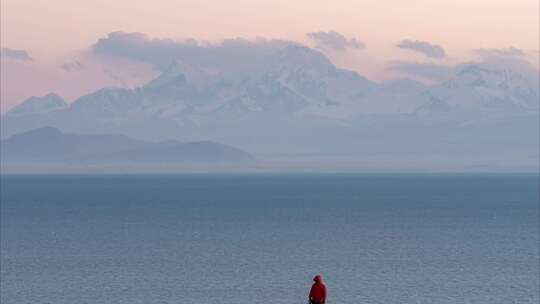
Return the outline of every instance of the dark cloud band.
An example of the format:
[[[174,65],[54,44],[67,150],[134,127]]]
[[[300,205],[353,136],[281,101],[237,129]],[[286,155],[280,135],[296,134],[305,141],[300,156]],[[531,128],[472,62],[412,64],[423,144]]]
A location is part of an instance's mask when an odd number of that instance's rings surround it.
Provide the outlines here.
[[[140,33],[112,32],[107,37],[97,40],[92,49],[94,54],[99,55],[123,57],[151,64],[161,70],[167,68],[173,60],[178,60],[188,62],[194,65],[209,67],[214,67],[225,70],[229,67],[241,67],[266,56],[288,45],[296,44],[289,41],[260,39],[253,41],[240,38],[232,39],[227,39],[217,44],[203,44],[194,39],[188,39],[181,41],[176,41],[168,39],[157,39],[151,38],[144,34]]]
[[[33,59],[29,54],[29,53],[24,50],[13,49],[7,48],[2,48],[1,51],[1,55],[7,58],[16,60],[25,61],[33,61]]]
[[[334,50],[343,51],[348,48],[361,49],[367,47],[363,42],[358,40],[355,38],[348,38],[341,34],[333,30],[331,30],[327,32],[322,31],[307,33],[307,37],[308,37],[316,42],[319,48],[329,48]]]
[[[445,50],[439,45],[423,41],[406,39],[395,45],[399,48],[404,49],[408,49],[416,52],[421,53],[426,56],[432,58],[445,58],[446,54]]]

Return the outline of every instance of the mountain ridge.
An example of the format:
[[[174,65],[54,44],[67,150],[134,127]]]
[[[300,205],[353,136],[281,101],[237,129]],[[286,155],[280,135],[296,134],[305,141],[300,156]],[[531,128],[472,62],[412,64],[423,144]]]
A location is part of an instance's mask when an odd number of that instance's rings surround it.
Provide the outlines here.
[[[224,142],[263,155],[287,153],[330,155],[350,154],[362,157],[376,154],[393,155],[407,145],[413,145],[416,155],[448,153],[459,145],[463,154],[470,153],[479,158],[509,148],[522,157],[537,154],[538,88],[525,77],[516,72],[470,64],[460,68],[448,79],[436,84],[426,85],[407,78],[385,83],[374,82],[355,72],[338,68],[320,52],[303,46],[287,46],[265,57],[259,56],[257,61],[245,65],[250,69],[218,70],[188,62],[175,61],[157,78],[136,89],[116,88],[105,88],[80,97],[66,107],[44,112],[29,111],[24,114],[7,113],[0,118],[2,138],[25,131],[46,126],[53,126],[65,131],[83,134],[103,133],[110,134],[123,134],[139,140],[164,140],[173,138],[194,141],[202,138],[218,142]],[[474,134],[482,134],[480,139],[470,137]]]
[[[174,140],[155,142],[136,140],[123,135],[98,134],[88,135],[83,135],[63,132],[53,127],[45,127],[14,135],[2,141],[0,146],[1,152],[1,162],[6,163],[91,163],[99,164],[120,163],[192,163],[251,162],[255,160],[250,154],[234,147],[210,141],[182,142]]]

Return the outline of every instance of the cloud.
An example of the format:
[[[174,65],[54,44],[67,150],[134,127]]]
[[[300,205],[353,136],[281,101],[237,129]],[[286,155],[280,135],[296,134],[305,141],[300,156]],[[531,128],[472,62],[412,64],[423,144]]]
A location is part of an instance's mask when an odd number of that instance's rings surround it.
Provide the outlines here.
[[[84,66],[79,59],[73,59],[61,65],[60,68],[67,72],[78,71],[80,71],[84,69]]]
[[[426,56],[432,58],[445,58],[446,54],[445,50],[439,45],[438,45],[423,41],[405,39],[395,46],[402,49],[407,49],[424,54]]]
[[[322,31],[307,33],[306,36],[313,40],[317,43],[317,48],[329,48],[334,50],[343,51],[349,48],[361,49],[367,47],[363,42],[358,40],[355,38],[348,38],[341,34],[333,30],[331,30],[327,32]]]
[[[1,51],[1,55],[7,58],[15,60],[26,61],[33,61],[33,58],[24,50],[13,49],[7,48],[2,48]]]
[[[522,57],[526,55],[525,52],[517,48],[513,47],[510,47],[506,48],[492,49],[488,49],[482,48],[476,49],[473,51],[482,57],[491,57],[495,56],[506,57]]]
[[[151,64],[159,70],[165,70],[173,61],[178,60],[199,66],[213,69],[224,70],[248,68],[265,57],[285,47],[296,43],[283,40],[277,40],[259,39],[252,41],[240,38],[226,39],[219,43],[203,43],[194,39],[186,39],[182,41],[177,41],[169,39],[160,39],[152,38],[142,33],[113,32],[95,43],[92,48],[93,54],[100,56],[114,56],[123,57]]]

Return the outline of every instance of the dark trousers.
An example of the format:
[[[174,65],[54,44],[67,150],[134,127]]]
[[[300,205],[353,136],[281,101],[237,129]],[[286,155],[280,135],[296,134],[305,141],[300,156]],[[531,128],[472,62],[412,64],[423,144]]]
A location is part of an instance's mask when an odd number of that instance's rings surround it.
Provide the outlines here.
[[[323,304],[323,302],[321,301],[310,300],[310,304]]]

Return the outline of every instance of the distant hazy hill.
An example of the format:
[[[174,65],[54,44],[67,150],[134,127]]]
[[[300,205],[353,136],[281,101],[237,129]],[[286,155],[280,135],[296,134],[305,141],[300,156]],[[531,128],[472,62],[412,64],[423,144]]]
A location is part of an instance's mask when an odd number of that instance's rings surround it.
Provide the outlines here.
[[[251,162],[255,159],[248,153],[230,146],[208,141],[182,143],[177,141],[167,141],[155,143],[133,139],[120,135],[84,135],[64,133],[55,128],[45,127],[14,135],[1,142],[1,162],[6,163],[91,163],[95,164],[108,163],[221,163]]]

